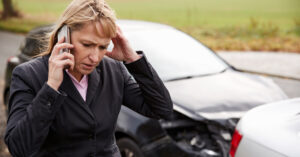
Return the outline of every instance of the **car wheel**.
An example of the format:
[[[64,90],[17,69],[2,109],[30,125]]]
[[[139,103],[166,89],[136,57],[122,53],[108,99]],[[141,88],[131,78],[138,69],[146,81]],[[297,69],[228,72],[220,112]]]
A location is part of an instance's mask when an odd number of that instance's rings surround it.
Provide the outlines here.
[[[138,145],[132,140],[128,138],[122,138],[118,140],[117,139],[117,144],[118,146],[122,157],[143,157],[143,155]]]

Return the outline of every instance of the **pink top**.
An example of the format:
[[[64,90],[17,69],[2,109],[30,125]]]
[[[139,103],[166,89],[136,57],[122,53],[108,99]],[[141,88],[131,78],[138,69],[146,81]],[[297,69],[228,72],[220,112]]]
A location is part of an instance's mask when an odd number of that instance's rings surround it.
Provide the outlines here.
[[[88,82],[87,75],[82,76],[84,77],[80,80],[80,82],[77,81],[75,77],[66,70],[67,73],[70,77],[73,83],[82,97],[84,101],[86,101],[86,97],[88,85]]]

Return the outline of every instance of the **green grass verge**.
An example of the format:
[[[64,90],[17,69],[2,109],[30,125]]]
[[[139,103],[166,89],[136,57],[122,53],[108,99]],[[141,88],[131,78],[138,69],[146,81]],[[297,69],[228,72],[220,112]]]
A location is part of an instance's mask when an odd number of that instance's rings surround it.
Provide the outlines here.
[[[108,2],[116,11],[118,18],[127,19],[134,19],[158,22],[171,25],[188,33],[206,44],[211,48],[215,50],[253,50],[284,51],[300,52],[300,36],[300,0],[231,0],[140,0],[108,0]],[[25,16],[21,19],[12,19],[5,21],[0,21],[0,29],[18,32],[27,32],[31,29],[36,26],[53,22],[59,16],[70,1],[71,0],[14,0],[14,3],[23,14]],[[0,4],[0,9],[3,7]]]
[[[111,0],[110,3],[112,7],[116,10],[118,15],[120,18],[139,19],[147,20],[165,23],[178,27],[193,26],[197,26],[215,28],[234,26],[246,25],[251,17],[263,22],[271,22],[283,29],[289,29],[294,26],[293,20],[300,17],[300,0],[225,0],[227,1],[221,0],[114,0],[116,1]]]

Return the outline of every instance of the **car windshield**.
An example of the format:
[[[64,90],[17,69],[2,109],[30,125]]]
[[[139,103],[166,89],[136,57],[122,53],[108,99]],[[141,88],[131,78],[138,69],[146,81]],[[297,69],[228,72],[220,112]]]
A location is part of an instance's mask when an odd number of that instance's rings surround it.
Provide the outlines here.
[[[151,29],[141,30],[143,29],[129,30],[123,29],[123,32],[130,42],[130,43],[135,50],[141,50],[145,53],[147,58],[152,65],[156,70],[159,75],[164,81],[189,77],[193,77],[198,76],[211,74],[218,73],[225,70],[228,66],[209,49],[204,46],[193,38],[184,33],[172,28],[164,29]]]

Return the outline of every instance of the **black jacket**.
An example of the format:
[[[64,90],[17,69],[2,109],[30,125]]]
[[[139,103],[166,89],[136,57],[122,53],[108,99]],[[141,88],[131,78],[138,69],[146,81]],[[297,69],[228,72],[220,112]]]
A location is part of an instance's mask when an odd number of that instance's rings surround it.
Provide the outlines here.
[[[60,87],[58,92],[54,90],[46,84],[48,77],[48,62],[49,56],[43,56],[17,66],[13,71],[10,91],[9,110],[5,140],[11,154],[15,157],[39,156],[48,157],[80,157],[91,156],[104,157],[121,156],[115,142],[114,131],[118,115],[122,104],[146,116],[154,118],[169,118],[172,112],[172,102],[167,90],[158,76],[147,60],[144,55],[140,60],[125,65],[108,57],[103,58],[99,65],[92,73],[88,75],[88,86],[86,103],[82,98],[74,85],[68,75],[64,71],[64,79]]]

